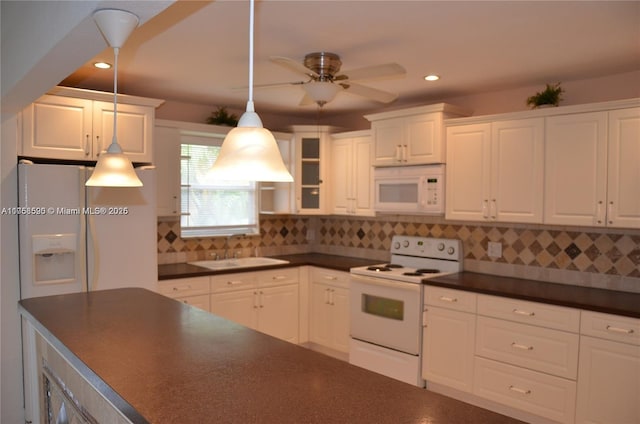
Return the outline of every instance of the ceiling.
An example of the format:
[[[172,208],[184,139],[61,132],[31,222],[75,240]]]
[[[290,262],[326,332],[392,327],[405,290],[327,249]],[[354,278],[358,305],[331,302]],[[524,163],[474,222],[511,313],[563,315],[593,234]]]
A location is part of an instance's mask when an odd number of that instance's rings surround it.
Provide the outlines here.
[[[640,70],[640,1],[587,1],[569,2],[520,1],[500,2],[470,1],[290,1],[260,0],[256,2],[255,25],[255,85],[301,81],[304,77],[269,60],[269,56],[285,56],[302,62],[306,53],[329,50],[342,58],[342,71],[390,62],[401,64],[407,71],[403,78],[362,81],[364,85],[400,94],[391,107],[420,104],[445,98],[531,85],[543,87],[546,82],[566,81]],[[248,96],[248,49],[249,3],[245,1],[178,1],[134,31],[119,54],[119,93],[243,110]],[[317,107],[298,105],[304,93],[299,85],[256,88],[254,98],[258,113],[285,113],[295,116],[317,115]],[[106,49],[63,81],[62,85],[108,91],[112,90],[112,71],[97,70],[91,64],[98,60],[112,61],[112,50]],[[340,92],[334,100],[323,107],[324,114],[368,113],[386,106],[346,92]],[[422,78],[431,72],[440,75],[440,81],[428,83]]]

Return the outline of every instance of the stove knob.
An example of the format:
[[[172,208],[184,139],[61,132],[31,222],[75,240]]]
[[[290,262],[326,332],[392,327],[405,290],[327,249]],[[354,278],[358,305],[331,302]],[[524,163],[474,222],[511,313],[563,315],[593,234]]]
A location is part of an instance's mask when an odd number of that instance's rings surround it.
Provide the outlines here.
[[[409,248],[409,244],[410,244],[408,240],[405,240],[403,243],[403,247],[407,248],[408,246]]]
[[[455,250],[455,248],[454,247],[450,247],[447,249],[447,253],[451,255],[454,254]]]
[[[394,245],[394,249],[399,249],[400,247],[400,242],[395,242]]]
[[[443,251],[445,247],[444,243],[439,243],[437,247],[437,248],[439,251]]]

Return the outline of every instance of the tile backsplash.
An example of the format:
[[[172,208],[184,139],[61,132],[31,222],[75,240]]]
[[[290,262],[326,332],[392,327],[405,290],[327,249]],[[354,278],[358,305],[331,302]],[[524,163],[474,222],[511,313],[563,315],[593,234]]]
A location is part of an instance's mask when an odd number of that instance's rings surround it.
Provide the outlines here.
[[[260,236],[237,236],[229,239],[223,238],[180,239],[178,218],[160,218],[158,222],[158,262],[162,264],[183,262],[221,257],[226,252],[243,256],[288,254],[314,252],[369,258],[387,262],[392,236],[397,234],[460,239],[464,245],[464,270],[571,284],[636,292],[640,292],[640,230],[618,230],[594,228],[512,224],[496,224],[490,225],[468,222],[449,222],[440,217],[392,215],[371,217],[272,215],[262,215]],[[498,258],[488,257],[488,241],[500,243],[502,247],[502,256]]]

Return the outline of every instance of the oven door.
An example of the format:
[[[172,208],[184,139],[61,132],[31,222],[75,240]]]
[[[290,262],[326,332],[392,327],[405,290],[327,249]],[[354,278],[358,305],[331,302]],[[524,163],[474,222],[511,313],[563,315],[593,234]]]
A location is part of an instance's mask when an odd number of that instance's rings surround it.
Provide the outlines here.
[[[360,340],[414,355],[419,355],[420,351],[422,285],[372,277],[351,274],[350,285],[350,305],[351,337]]]

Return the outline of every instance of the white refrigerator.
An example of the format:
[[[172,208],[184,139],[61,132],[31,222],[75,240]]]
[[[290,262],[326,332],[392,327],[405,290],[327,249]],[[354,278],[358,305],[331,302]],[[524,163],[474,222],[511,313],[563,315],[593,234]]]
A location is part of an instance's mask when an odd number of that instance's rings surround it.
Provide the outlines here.
[[[16,212],[19,216],[19,235],[21,298],[37,297],[58,294],[125,287],[142,287],[155,290],[157,282],[156,176],[153,167],[137,168],[136,172],[143,183],[143,187],[84,187],[92,168],[70,164],[34,164],[29,161],[23,161],[18,165],[19,205]]]

